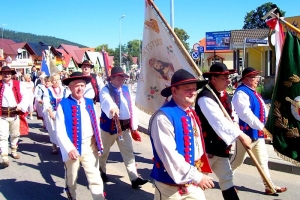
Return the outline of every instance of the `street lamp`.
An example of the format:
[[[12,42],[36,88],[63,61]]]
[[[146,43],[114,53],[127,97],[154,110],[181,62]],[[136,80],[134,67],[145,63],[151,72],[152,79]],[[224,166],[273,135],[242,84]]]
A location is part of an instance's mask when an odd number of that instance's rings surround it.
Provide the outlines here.
[[[120,47],[119,46],[120,49],[120,67],[122,67],[121,62],[121,19],[125,17],[125,15],[122,15],[119,19],[119,24],[120,28],[119,33],[119,39],[120,45],[119,43]]]

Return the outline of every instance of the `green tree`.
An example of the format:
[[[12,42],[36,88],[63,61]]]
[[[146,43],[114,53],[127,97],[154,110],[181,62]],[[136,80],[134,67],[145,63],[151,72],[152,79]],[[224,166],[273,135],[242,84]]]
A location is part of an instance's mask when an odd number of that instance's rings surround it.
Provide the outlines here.
[[[105,50],[107,52],[108,52],[109,55],[113,55],[114,54],[114,50],[110,48],[108,48],[108,44],[102,44],[100,45],[95,48],[95,52],[102,52],[100,51]]]
[[[174,27],[174,32],[175,32],[178,38],[179,38],[183,45],[186,49],[189,53],[189,43],[187,43],[187,40],[190,38],[188,34],[183,29],[175,28]]]
[[[267,24],[264,22],[266,21],[261,18],[265,15],[273,8],[276,6],[277,7],[276,5],[270,2],[263,4],[260,6],[255,9],[257,10],[252,10],[248,13],[246,15],[244,19],[244,24],[243,29],[263,29],[268,28]],[[280,12],[283,17],[285,14],[286,13],[279,8],[277,8]]]

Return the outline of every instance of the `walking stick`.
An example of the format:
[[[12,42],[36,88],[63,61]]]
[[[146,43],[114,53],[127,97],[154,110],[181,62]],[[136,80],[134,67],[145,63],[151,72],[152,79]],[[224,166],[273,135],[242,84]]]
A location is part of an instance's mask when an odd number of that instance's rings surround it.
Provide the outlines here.
[[[196,73],[200,76],[200,79],[204,79],[202,75],[202,73],[193,60],[173,30],[166,21],[164,17],[161,14],[159,10],[156,6],[152,0],[148,0],[148,2],[155,10],[158,15],[161,19],[165,26],[172,35],[174,38],[175,43],[179,46],[178,47],[181,51],[187,60],[187,61],[191,66]],[[253,154],[251,150],[252,149],[248,149],[244,146],[251,159],[252,159],[255,165],[263,179],[271,190],[273,192],[271,193],[276,193],[276,191],[274,187],[269,180],[260,166],[256,158]],[[214,92],[210,87],[209,85],[205,85],[216,98],[218,102],[218,103],[222,110],[224,114],[229,121],[233,122],[232,120]]]

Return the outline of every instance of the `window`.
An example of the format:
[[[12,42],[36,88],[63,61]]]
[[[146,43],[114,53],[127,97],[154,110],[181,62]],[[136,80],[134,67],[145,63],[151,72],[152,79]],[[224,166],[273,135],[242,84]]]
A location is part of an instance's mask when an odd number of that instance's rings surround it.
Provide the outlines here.
[[[19,53],[18,54],[18,59],[29,59],[30,57],[29,53],[25,50],[23,50]]]

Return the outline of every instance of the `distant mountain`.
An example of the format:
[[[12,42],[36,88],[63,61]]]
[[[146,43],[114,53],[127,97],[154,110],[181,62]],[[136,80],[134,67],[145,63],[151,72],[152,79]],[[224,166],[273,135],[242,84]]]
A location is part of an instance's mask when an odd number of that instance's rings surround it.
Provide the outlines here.
[[[3,38],[8,39],[10,39],[16,42],[32,42],[36,43],[41,42],[45,43],[45,44],[53,46],[55,48],[62,44],[74,45],[79,47],[81,48],[85,48],[86,46],[76,43],[66,40],[53,37],[49,36],[35,35],[35,34],[20,32],[13,31],[5,29],[5,31],[3,31]]]

